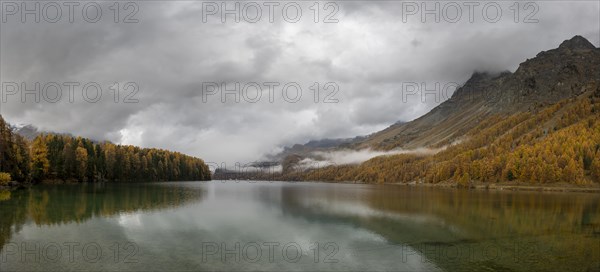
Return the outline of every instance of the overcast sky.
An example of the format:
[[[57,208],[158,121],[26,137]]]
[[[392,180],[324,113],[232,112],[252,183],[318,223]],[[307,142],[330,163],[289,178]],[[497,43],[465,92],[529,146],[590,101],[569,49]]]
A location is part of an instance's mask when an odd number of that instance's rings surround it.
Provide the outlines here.
[[[318,8],[312,2],[298,2],[303,15],[295,22],[295,6],[272,6],[273,16],[270,23],[268,6],[263,2],[246,6],[238,23],[231,14],[222,23],[220,2],[178,1],[151,1],[132,4],[101,2],[99,6],[86,6],[87,16],[82,15],[84,1],[73,7],[72,15],[63,3],[40,2],[40,23],[36,22],[33,14],[23,14],[20,2],[2,2],[1,49],[0,63],[3,97],[0,112],[9,122],[32,124],[44,130],[69,133],[118,143],[169,149],[200,157],[210,162],[248,162],[288,145],[315,139],[364,135],[380,130],[395,122],[413,120],[443,101],[445,90],[440,90],[439,100],[429,95],[424,103],[418,95],[410,95],[403,99],[403,85],[425,82],[428,89],[465,82],[474,71],[514,71],[520,63],[541,51],[557,47],[562,41],[578,34],[584,36],[596,46],[600,44],[600,8],[597,1],[538,2],[528,6],[520,2],[515,22],[515,2],[501,2],[488,8],[488,17],[482,15],[484,2],[474,2],[472,19],[466,2],[439,2],[442,15],[438,23],[431,14],[422,21],[421,2],[412,3],[363,1],[320,3]],[[36,104],[34,95],[27,95],[25,104],[21,101],[22,87],[31,90],[40,82],[40,93],[46,85],[46,94]],[[227,89],[234,90],[236,82],[240,84],[240,101],[236,103],[234,94],[228,94],[224,103],[216,84],[225,83]],[[73,102],[69,101],[69,82],[75,82]],[[102,90],[102,97],[95,99],[95,82]],[[55,83],[62,85],[62,97],[57,98]],[[254,82],[262,86],[262,96],[258,99]],[[86,83],[88,92],[87,102],[81,94]],[[315,103],[315,82],[319,84],[319,95]],[[255,22],[257,6],[261,9],[262,16]],[[302,97],[297,99],[295,86],[300,86]],[[115,81],[120,89],[115,103]],[[498,6],[502,12],[500,17],[494,13]],[[102,10],[101,17],[95,14],[96,7]],[[265,84],[275,84],[272,92]],[[287,83],[287,97],[282,94]],[[435,2],[430,2],[428,8],[434,8]],[[56,17],[57,6],[62,16]],[[457,10],[463,15],[455,19]]]

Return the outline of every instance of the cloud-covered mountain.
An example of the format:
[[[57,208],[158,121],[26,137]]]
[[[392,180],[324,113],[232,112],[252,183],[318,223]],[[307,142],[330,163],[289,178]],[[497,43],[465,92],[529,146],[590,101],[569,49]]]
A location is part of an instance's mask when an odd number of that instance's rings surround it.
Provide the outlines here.
[[[469,132],[484,123],[497,116],[507,117],[520,113],[537,113],[550,106],[569,99],[574,99],[600,89],[600,49],[581,36],[576,36],[561,43],[558,48],[541,52],[534,57],[523,62],[515,72],[490,73],[480,72],[474,73],[469,80],[456,90],[450,99],[442,103],[426,114],[410,122],[394,124],[383,130],[368,136],[333,146],[329,145],[325,148],[313,145],[297,145],[280,153],[282,164],[295,164],[301,167],[309,161],[316,165],[315,161],[321,161],[320,166],[361,163],[374,157],[401,154],[424,154],[423,150],[427,149],[429,154],[434,154],[445,149],[449,146],[458,145],[469,140]],[[537,128],[546,131],[555,130],[557,121],[550,120],[545,124],[538,124]]]

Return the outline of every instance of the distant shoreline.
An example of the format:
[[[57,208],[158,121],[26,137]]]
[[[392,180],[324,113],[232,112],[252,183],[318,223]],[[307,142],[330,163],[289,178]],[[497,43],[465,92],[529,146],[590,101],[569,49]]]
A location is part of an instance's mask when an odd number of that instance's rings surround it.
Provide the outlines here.
[[[514,182],[498,183],[479,183],[471,184],[469,187],[461,186],[455,183],[439,183],[435,184],[427,183],[418,183],[414,182],[410,183],[367,183],[359,181],[291,181],[282,180],[277,182],[288,182],[292,183],[301,182],[350,184],[395,185],[401,186],[420,187],[431,187],[442,188],[463,189],[486,190],[509,191],[526,191],[549,192],[562,192],[585,193],[600,193],[600,185],[595,184],[585,185],[576,185],[565,183],[558,183],[542,185],[519,184]],[[260,180],[236,180],[239,181],[252,181],[257,182]],[[225,180],[228,181],[237,181],[235,180]]]

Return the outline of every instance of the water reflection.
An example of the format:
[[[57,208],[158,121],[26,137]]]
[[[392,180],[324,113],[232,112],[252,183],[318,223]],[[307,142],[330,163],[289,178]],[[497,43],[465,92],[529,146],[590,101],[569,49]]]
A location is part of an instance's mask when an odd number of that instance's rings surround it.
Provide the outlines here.
[[[97,263],[76,262],[76,266],[91,270],[139,270],[188,271],[195,270],[248,271],[252,270],[273,271],[307,270],[316,271],[379,271],[384,270],[407,271],[558,271],[586,271],[600,268],[600,196],[595,194],[571,194],[526,192],[476,191],[420,187],[309,183],[227,182],[216,181],[207,183],[180,183],[120,185],[89,185],[38,187],[25,191],[12,192],[0,202],[0,230],[2,242],[18,243],[32,241],[52,242],[75,241],[123,241],[135,243],[140,249],[135,263],[112,262],[108,259]],[[278,254],[271,261],[265,247],[258,261],[249,261],[246,255],[230,256],[237,242],[243,245],[270,243],[297,244],[303,253],[299,261],[291,261]],[[3,265],[10,270],[62,270],[73,263],[27,263],[14,260]],[[206,243],[224,250],[207,256]],[[324,247],[328,242],[336,245],[338,250]],[[329,254],[337,262],[323,262]],[[314,243],[319,243],[321,252],[314,251]]]
[[[144,211],[150,211],[176,207],[192,201],[199,201],[205,192],[202,188],[191,189],[186,187],[174,186],[164,186],[160,184],[107,184],[90,184],[56,185],[49,186],[39,185],[25,190],[9,191],[0,191],[0,251],[5,243],[10,240],[11,234],[20,231],[25,222],[32,222],[37,226],[48,226],[72,223],[79,223],[84,222],[94,217],[108,217],[124,213]]]
[[[578,194],[458,190],[422,187],[354,185],[312,185],[308,186],[289,186],[282,189],[283,210],[292,216],[301,216],[308,220],[349,225],[359,228],[368,229],[384,237],[388,242],[388,246],[354,250],[361,251],[383,252],[408,246],[418,252],[444,270],[453,271],[486,270],[516,271],[541,270],[587,271],[600,269],[600,197],[596,194]],[[401,256],[409,258],[423,258],[419,256]]]

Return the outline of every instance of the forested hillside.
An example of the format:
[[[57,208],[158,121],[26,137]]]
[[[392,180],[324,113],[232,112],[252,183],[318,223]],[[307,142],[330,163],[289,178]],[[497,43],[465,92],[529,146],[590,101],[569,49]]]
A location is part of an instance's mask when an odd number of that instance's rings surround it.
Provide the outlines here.
[[[476,73],[447,100],[428,113],[410,122],[395,124],[348,147],[341,147],[337,150],[355,150],[370,149],[387,151],[401,149],[429,148],[440,152],[433,154],[417,153],[375,157],[358,165],[337,165],[308,170],[301,165],[303,160],[316,160],[316,157],[306,157],[296,154],[297,167],[282,167],[283,171],[278,173],[243,173],[241,177],[260,179],[354,181],[373,183],[417,182],[432,183],[456,183],[466,185],[475,182],[502,182],[541,183],[600,184],[600,49],[595,47],[583,37],[576,36],[565,41],[557,48],[542,52],[520,64],[515,73],[507,72],[498,74]]]
[[[210,172],[203,160],[176,152],[157,149],[149,149],[132,146],[115,145],[109,142],[98,143],[88,139],[66,135],[40,134],[31,142],[12,132],[8,125],[0,115],[0,172],[5,178],[0,177],[0,182],[8,183],[7,173],[12,180],[19,182],[62,181],[85,182],[108,181],[169,181],[192,180],[210,180]]]
[[[287,178],[307,179],[307,180],[358,181],[374,183],[393,182],[410,182],[417,181],[429,183],[454,182],[465,185],[472,181],[491,182],[514,181],[529,183],[546,183],[563,182],[575,184],[583,184],[600,183],[600,88],[587,96],[576,99],[568,99],[535,112],[516,113],[507,118],[499,115],[488,118],[469,132],[462,143],[450,146],[435,155],[414,155],[406,154],[374,158],[360,165],[332,166],[304,173],[298,177],[298,171]]]

